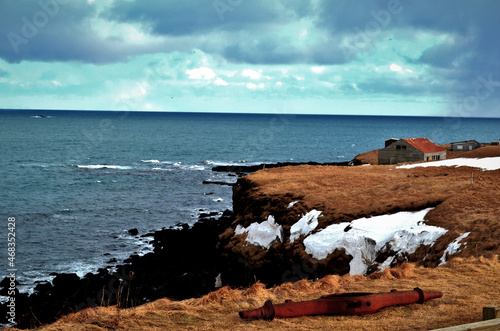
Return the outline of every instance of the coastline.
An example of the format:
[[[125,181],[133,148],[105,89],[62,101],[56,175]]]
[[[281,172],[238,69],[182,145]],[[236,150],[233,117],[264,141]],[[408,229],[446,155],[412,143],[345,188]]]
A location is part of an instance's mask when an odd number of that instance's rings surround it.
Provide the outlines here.
[[[88,274],[80,279],[74,274],[58,274],[51,283],[47,282],[38,284],[34,295],[18,294],[19,320],[18,327],[25,328],[53,322],[63,315],[89,307],[116,305],[120,308],[134,307],[162,298],[177,300],[200,297],[216,289],[216,278],[222,274],[222,285],[246,287],[258,281],[270,286],[302,279],[318,279],[330,274],[344,275],[349,273],[349,264],[352,259],[346,251],[336,250],[325,259],[314,259],[304,251],[302,242],[280,242],[274,239],[268,250],[246,242],[247,234],[234,234],[237,226],[247,227],[257,220],[262,221],[272,214],[284,229],[285,234],[289,235],[291,225],[297,221],[297,215],[306,214],[313,208],[321,208],[328,217],[319,222],[320,228],[324,228],[334,219],[340,222],[373,215],[369,208],[379,214],[401,210],[420,210],[425,207],[445,205],[449,190],[436,197],[429,196],[417,190],[408,191],[414,185],[421,189],[432,184],[458,182],[456,189],[465,190],[469,169],[446,169],[446,177],[442,168],[402,170],[387,166],[355,167],[334,167],[322,165],[298,164],[287,164],[283,167],[261,166],[266,169],[241,178],[233,188],[233,202],[234,212],[225,211],[219,219],[205,214],[190,228],[185,224],[179,229],[167,229],[156,231],[152,242],[154,251],[143,256],[131,256],[112,273],[102,268],[95,274]],[[326,201],[337,201],[347,190],[351,195],[344,198],[358,200],[376,193],[376,188],[370,188],[358,178],[374,178],[376,184],[378,176],[386,176],[399,173],[396,177],[386,178],[384,184],[391,183],[388,192],[402,193],[412,203],[407,205],[404,199],[384,210],[340,201],[343,207],[330,208]],[[448,244],[466,229],[466,224],[459,224],[434,245],[425,245],[412,254],[403,255],[393,261],[392,267],[408,261],[427,267],[436,267]],[[468,257],[472,256],[495,255],[499,248],[483,240],[485,246],[480,249],[472,244],[448,255]],[[339,187],[337,199],[330,197],[328,192],[320,192],[327,200],[318,200],[308,195],[304,181],[312,185],[317,182],[330,188]],[[480,173],[476,178],[480,183],[497,185],[497,171]],[[322,183],[325,177],[343,181],[343,185]],[[444,212],[433,212],[430,224],[441,225],[436,217]],[[486,234],[483,229],[468,238],[474,241]],[[469,192],[480,196],[487,194],[476,186]],[[269,191],[269,182],[276,184],[278,179],[284,186],[274,187],[275,191]],[[285,186],[299,181],[299,185],[291,189]],[[498,229],[494,228],[489,235],[493,237]],[[388,255],[380,255],[380,263]]]
[[[217,213],[201,214],[197,222],[190,226],[186,223],[179,223],[172,227],[140,235],[140,237],[154,237],[149,243],[153,246],[153,251],[141,256],[133,254],[115,267],[100,268],[95,272],[79,277],[74,273],[50,273],[54,277],[52,281],[37,282],[33,294],[21,293],[16,289],[16,315],[18,328],[30,328],[56,321],[61,316],[91,307],[116,305],[123,308],[134,307],[165,297],[177,300],[199,297],[216,289],[215,282],[218,275],[225,272],[224,285],[243,286],[250,285],[252,281],[246,281],[239,271],[234,275],[219,246],[219,237],[235,221],[232,212],[226,209],[220,217],[215,217]],[[316,162],[301,163],[297,162],[275,163],[244,166],[214,166],[211,171],[231,173],[239,177],[261,169],[308,164],[313,165],[322,165]],[[7,295],[8,280],[6,276],[0,283],[0,295]],[[213,182],[205,182],[202,184],[226,185],[233,186],[233,183]],[[6,314],[0,314],[0,324],[7,324]],[[347,166],[350,162],[328,163],[328,165]],[[6,303],[0,305],[0,311],[7,311]],[[128,234],[136,235],[132,228]]]
[[[152,243],[154,250],[142,256],[132,255],[121,264],[116,266],[113,272],[106,268],[101,268],[95,273],[89,273],[80,279],[76,274],[56,274],[52,282],[44,282],[37,284],[32,295],[16,292],[16,315],[18,328],[30,328],[53,322],[62,316],[89,307],[116,305],[123,308],[133,307],[165,297],[180,300],[203,295],[215,289],[215,279],[218,274],[221,263],[214,250],[218,234],[230,225],[232,212],[225,211],[221,217],[216,218],[209,214],[200,216],[199,220],[191,228],[186,224],[179,224],[180,229],[165,229],[154,232]],[[0,284],[4,286],[0,292],[3,296],[7,289],[6,278]],[[2,304],[1,310],[7,312],[6,304]],[[6,319],[0,322],[6,324]]]

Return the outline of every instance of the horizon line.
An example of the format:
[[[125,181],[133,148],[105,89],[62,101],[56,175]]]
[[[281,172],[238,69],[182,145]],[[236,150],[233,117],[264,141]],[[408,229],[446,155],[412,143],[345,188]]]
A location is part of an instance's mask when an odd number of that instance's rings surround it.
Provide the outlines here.
[[[462,119],[466,118],[473,119],[500,119],[500,117],[478,116],[479,117],[469,116],[457,116],[435,115],[390,115],[384,114],[380,115],[374,114],[337,114],[315,113],[296,113],[248,112],[198,111],[187,111],[165,110],[120,110],[98,109],[57,109],[43,108],[39,109],[31,108],[0,108],[0,112],[5,111],[15,112],[22,111],[34,111],[73,112],[92,112],[125,113],[129,112],[132,113],[154,113],[161,114],[159,113],[170,114],[197,114],[240,115],[254,115],[287,116],[357,116],[380,117],[405,117],[412,118],[410,117],[425,118],[439,118]]]

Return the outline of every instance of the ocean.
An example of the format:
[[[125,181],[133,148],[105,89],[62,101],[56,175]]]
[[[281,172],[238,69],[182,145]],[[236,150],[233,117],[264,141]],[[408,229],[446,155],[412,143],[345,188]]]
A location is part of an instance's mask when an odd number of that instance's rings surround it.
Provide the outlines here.
[[[439,144],[469,139],[490,142],[499,140],[500,119],[416,117],[273,115],[136,112],[2,110],[0,114],[0,213],[4,235],[0,236],[1,278],[5,277],[9,268],[7,243],[8,219],[15,218],[15,266],[21,291],[29,290],[36,281],[49,280],[52,272],[75,272],[80,276],[106,266],[119,263],[132,254],[143,254],[151,250],[147,237],[139,236],[179,223],[193,224],[201,213],[218,212],[232,208],[232,191],[230,186],[206,184],[202,181],[236,182],[234,174],[212,172],[211,167],[218,165],[244,165],[281,162],[333,162],[348,161],[358,154],[384,146],[384,140],[391,138],[426,137]],[[139,237],[127,233],[132,228],[138,228]]]

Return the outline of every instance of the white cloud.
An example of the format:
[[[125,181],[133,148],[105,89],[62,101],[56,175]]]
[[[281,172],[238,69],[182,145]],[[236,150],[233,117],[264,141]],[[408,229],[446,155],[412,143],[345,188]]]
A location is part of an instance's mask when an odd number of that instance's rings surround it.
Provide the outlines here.
[[[227,86],[228,84],[228,83],[219,77],[215,80],[214,84],[222,86]]]
[[[262,70],[257,71],[252,69],[247,69],[243,70],[242,74],[244,77],[248,77],[251,79],[255,80],[259,80],[260,79],[262,75],[261,72]]]
[[[136,84],[137,88],[135,91],[135,95],[139,97],[144,95],[148,92],[147,91],[148,84],[145,82],[141,83],[138,83]]]
[[[315,66],[310,68],[313,73],[320,74],[325,70],[325,67],[323,66]]]
[[[263,89],[265,84],[261,83],[257,85],[253,83],[248,83],[247,82],[246,87],[250,89],[256,89],[258,88]]]
[[[407,72],[408,73],[413,73],[413,71],[409,69],[403,68],[403,67],[393,63],[393,64],[390,65],[390,70],[393,71],[403,73]]]
[[[200,79],[209,80],[215,78],[216,75],[213,70],[207,67],[202,67],[198,68],[189,70],[190,69],[186,70],[186,73],[190,76],[187,78],[194,79]]]
[[[390,65],[390,69],[391,71],[402,72],[403,70],[403,68],[402,67],[398,65],[393,63],[393,64]]]

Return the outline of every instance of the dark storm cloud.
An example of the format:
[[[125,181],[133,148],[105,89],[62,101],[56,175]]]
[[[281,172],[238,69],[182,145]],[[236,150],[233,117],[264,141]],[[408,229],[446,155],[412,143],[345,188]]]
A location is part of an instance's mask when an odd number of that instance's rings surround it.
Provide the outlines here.
[[[10,62],[19,62],[23,60],[39,60],[43,61],[62,60],[82,60],[86,58],[95,56],[92,51],[95,47],[92,43],[91,37],[86,32],[86,18],[91,17],[94,13],[93,7],[87,5],[87,0],[78,0],[69,2],[65,0],[43,0],[39,1],[19,0],[5,0],[0,2],[0,36],[3,40],[0,44],[0,57]]]
[[[407,59],[416,64],[425,64],[436,68],[447,68],[473,72],[479,70],[492,72],[498,70],[499,47],[496,40],[500,27],[500,21],[495,16],[500,10],[500,1],[476,1],[454,0],[438,1],[385,0],[319,1],[316,6],[310,2],[295,0],[182,0],[158,1],[152,0],[114,1],[109,8],[98,14],[94,5],[85,0],[1,0],[0,5],[0,57],[10,62],[19,62],[23,60],[56,61],[77,61],[99,63],[122,61],[133,55],[179,50],[200,49],[208,53],[221,56],[232,62],[258,64],[340,64],[356,60],[356,54],[375,51],[379,42],[393,31],[399,31],[401,36],[411,40],[420,31],[432,34],[447,34],[453,38],[424,51],[419,58]],[[152,34],[168,38],[168,43],[137,46],[120,37],[105,39],[90,24],[97,15],[111,22],[136,24]],[[292,25],[304,18],[315,25],[318,31],[323,31],[326,35],[315,41],[316,36],[312,30],[308,36],[312,41],[305,47],[298,44],[295,36],[287,33],[287,25]],[[345,41],[356,43],[346,53]]]
[[[215,30],[224,30],[235,31],[256,26],[285,23],[295,19],[308,12],[309,6],[298,0],[277,1],[261,0],[193,0],[189,1],[181,0],[175,0],[160,2],[153,0],[143,0],[139,1],[116,1],[113,7],[104,15],[109,19],[126,22],[140,23],[145,26],[150,28],[153,33],[163,35],[176,35],[203,34]]]
[[[500,1],[469,1],[459,0],[453,1],[449,0],[415,5],[411,12],[402,12],[398,23],[414,28],[430,31],[434,33],[447,33],[450,37],[445,42],[425,51],[417,62],[427,64],[436,67],[450,68],[454,66],[459,66],[464,70],[470,70],[471,73],[479,71],[495,71],[499,69],[498,59],[500,54],[500,46],[496,41],[500,28],[500,21],[497,16],[500,11]]]
[[[331,54],[326,55],[322,53],[314,56],[314,50],[302,50],[294,46],[294,40],[287,40],[286,36],[278,36],[279,29],[284,25],[296,22],[302,18],[313,14],[313,8],[310,3],[297,0],[259,0],[255,1],[235,0],[215,0],[171,1],[159,4],[153,0],[143,0],[127,2],[115,2],[114,6],[105,14],[105,18],[122,22],[137,23],[154,34],[165,36],[185,36],[194,37],[192,47],[201,49],[206,52],[221,55],[231,62],[257,64],[277,64],[310,63],[313,57],[325,60],[332,58]],[[323,45],[318,48],[323,51]]]
[[[338,41],[334,39],[313,43],[305,48],[294,44],[293,40],[272,35],[265,35],[263,32],[263,36],[259,39],[245,38],[236,41],[230,45],[222,49],[221,55],[228,60],[235,63],[264,64],[316,64],[320,65],[329,64],[340,64],[345,63],[346,59],[341,50],[337,47]]]
[[[497,40],[500,29],[500,21],[497,16],[500,11],[500,1],[486,0],[475,1],[459,0],[427,1],[395,0],[370,0],[336,1],[322,0],[318,16],[318,25],[328,30],[331,35],[343,34],[351,44],[344,48],[348,60],[355,60],[358,54],[374,51],[397,30],[397,38],[418,42],[418,35],[424,33],[431,35],[445,37],[442,41],[424,51],[416,58],[406,58],[407,63],[428,65],[428,72],[441,80],[441,87],[429,86],[429,92],[433,93],[438,90],[444,94],[457,95],[470,92],[472,83],[481,75],[485,77],[492,73],[495,81],[500,81],[500,44]],[[386,89],[404,93],[406,88],[395,85]],[[369,84],[364,89],[375,91],[373,87]]]

